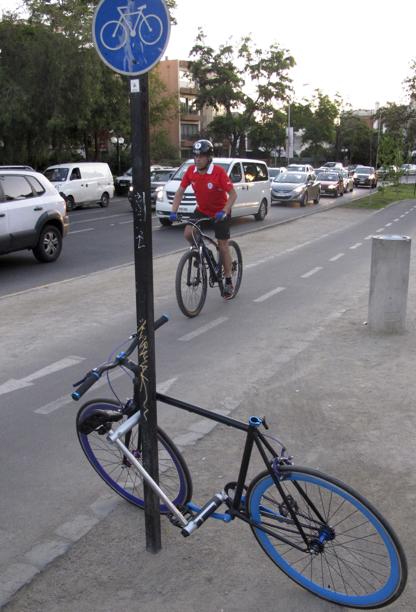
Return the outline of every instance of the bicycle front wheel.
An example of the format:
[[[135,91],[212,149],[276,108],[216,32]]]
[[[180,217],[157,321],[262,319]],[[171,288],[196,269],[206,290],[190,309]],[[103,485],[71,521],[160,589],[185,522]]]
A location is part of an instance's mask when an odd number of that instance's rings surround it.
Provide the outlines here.
[[[274,563],[294,581],[317,596],[334,603],[352,608],[369,609],[386,606],[399,597],[405,586],[407,577],[406,559],[399,540],[388,523],[370,503],[348,486],[315,470],[283,465],[280,469],[283,497],[267,470],[256,477],[250,485],[247,495],[247,509],[249,517],[255,524],[250,526],[259,544]],[[304,532],[306,544],[297,526],[294,515]]]
[[[188,250],[182,257],[179,262],[176,275],[176,295],[179,307],[185,316],[192,318],[199,314],[205,302],[207,291],[207,276],[205,267],[197,250]]]
[[[231,240],[229,242],[229,248],[231,260],[231,267],[232,281],[234,289],[232,297],[234,298],[237,294],[241,284],[243,269],[242,254],[239,245],[235,241]]]
[[[102,479],[117,493],[126,500],[139,507],[144,508],[144,489],[142,477],[135,468],[124,456],[119,447],[107,441],[106,436],[94,431],[87,435],[80,431],[79,425],[91,413],[98,409],[110,411],[119,411],[121,406],[110,400],[92,400],[81,407],[78,413],[76,422],[78,438],[82,448],[89,462]],[[158,440],[159,478],[160,487],[177,506],[182,506],[192,499],[192,483],[190,474],[182,455],[164,431],[158,428],[157,436]],[[142,438],[140,425],[136,425],[133,429],[124,436],[123,442],[133,455],[142,463]],[[170,510],[165,504],[160,503],[160,513],[166,513]],[[117,428],[124,420],[112,424],[113,429]]]

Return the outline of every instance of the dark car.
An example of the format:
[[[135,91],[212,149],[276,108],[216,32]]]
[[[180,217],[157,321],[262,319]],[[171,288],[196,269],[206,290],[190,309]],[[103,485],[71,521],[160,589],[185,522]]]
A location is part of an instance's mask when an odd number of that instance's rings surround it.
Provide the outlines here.
[[[328,195],[334,197],[338,197],[344,195],[344,183],[343,178],[341,173],[334,170],[327,169],[326,171],[322,171],[317,173],[317,178],[321,185],[321,195]]]
[[[315,176],[316,175],[303,172],[288,172],[279,175],[271,182],[271,200],[272,204],[298,201],[304,207],[310,199],[316,204],[320,201],[320,185]]]
[[[155,208],[156,202],[156,197],[158,189],[163,187],[172,177],[178,168],[167,167],[165,168],[159,168],[151,171],[150,177],[151,185],[151,206]],[[131,204],[132,202],[133,186],[130,186],[128,193],[128,198]]]
[[[374,167],[370,166],[356,166],[353,177],[354,179],[354,186],[363,187],[367,186],[374,189],[377,185],[377,176]]]

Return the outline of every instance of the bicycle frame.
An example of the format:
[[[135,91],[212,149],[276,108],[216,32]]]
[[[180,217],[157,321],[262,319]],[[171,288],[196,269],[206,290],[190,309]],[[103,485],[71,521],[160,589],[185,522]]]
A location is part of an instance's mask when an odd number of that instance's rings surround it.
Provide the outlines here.
[[[202,231],[198,224],[188,221],[188,224],[192,225],[196,229],[198,233],[197,237],[193,236],[194,246],[189,248],[197,248],[199,252],[202,257],[207,263],[213,282],[217,282],[219,286],[222,295],[223,289],[223,282],[221,277],[218,273],[211,260],[208,254],[208,248],[204,241],[206,240],[215,247],[216,250],[218,250],[218,246],[215,240],[210,237],[204,233]],[[208,218],[200,221],[209,220]]]
[[[227,523],[237,517],[241,520],[304,552],[305,548],[297,545],[267,528],[267,526],[258,524],[247,516],[243,494],[250,461],[254,446],[256,446],[265,465],[287,507],[292,520],[306,546],[308,545],[307,538],[297,516],[291,507],[284,490],[279,481],[278,464],[281,459],[285,462],[284,451],[279,455],[264,436],[258,429],[263,422],[261,418],[252,416],[247,423],[228,417],[157,392],[156,399],[164,403],[189,412],[196,414],[246,433],[246,438],[233,500],[228,504],[228,509],[226,513],[220,513],[214,512],[211,517]],[[161,500],[167,505],[182,527],[186,527],[190,522],[181,510],[177,508],[137,459],[128,449],[120,439],[140,422],[141,414],[138,410],[120,426],[106,435],[109,442],[117,445],[125,456],[137,469],[143,478]],[[307,499],[311,509],[321,523],[325,524],[325,520],[309,499]],[[190,502],[187,509],[198,513],[201,508]],[[306,498],[304,491],[294,483],[302,496]],[[287,518],[282,522],[288,522]]]
[[[146,22],[146,17],[143,12],[146,5],[144,4],[135,11],[128,11],[128,7],[117,7],[117,11],[118,11],[120,15],[119,24],[122,26],[127,26],[129,33],[131,37],[135,36],[139,22],[142,18]],[[132,17],[137,15],[133,28],[131,25],[127,17]]]

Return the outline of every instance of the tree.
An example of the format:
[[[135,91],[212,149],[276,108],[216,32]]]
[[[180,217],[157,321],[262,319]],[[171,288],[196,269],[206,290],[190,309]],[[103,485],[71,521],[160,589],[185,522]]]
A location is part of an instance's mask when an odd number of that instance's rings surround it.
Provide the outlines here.
[[[349,111],[340,114],[340,122],[338,130],[338,134],[339,152],[344,148],[348,149],[347,157],[351,163],[370,163],[370,149],[376,151],[375,145],[373,132],[366,123]]]
[[[336,132],[335,121],[338,117],[340,112],[340,100],[332,100],[317,89],[310,105],[311,111],[309,116],[305,112],[305,129],[302,137],[303,143],[309,143],[308,151],[313,158],[315,164],[323,155],[327,145],[335,143]]]
[[[281,155],[281,151],[285,151],[286,131],[286,114],[281,111],[275,111],[272,117],[264,120],[256,122],[249,132],[249,136],[251,147],[256,157],[263,157],[280,159]]]
[[[208,104],[220,113],[208,128],[211,132],[221,136],[229,142],[231,155],[242,154],[245,149],[245,136],[259,119],[263,120],[273,115],[275,104],[286,98],[290,84],[288,72],[295,63],[294,58],[286,50],[273,43],[266,52],[252,44],[250,37],[243,37],[236,46],[230,43],[221,45],[217,51],[207,45],[204,33],[200,28],[195,44],[190,53],[193,60],[190,66],[190,73],[197,86],[196,106],[201,109]],[[246,93],[246,88],[250,88],[250,94]]]

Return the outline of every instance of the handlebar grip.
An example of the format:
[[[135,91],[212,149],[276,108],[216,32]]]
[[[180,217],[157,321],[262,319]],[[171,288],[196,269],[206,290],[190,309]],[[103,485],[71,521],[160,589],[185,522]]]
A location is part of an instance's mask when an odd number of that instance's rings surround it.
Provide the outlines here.
[[[91,371],[86,378],[81,384],[78,389],[71,394],[72,399],[77,401],[85,394],[87,390],[95,384],[102,374],[96,371]]]
[[[168,316],[164,314],[158,319],[154,322],[154,329],[155,331],[164,324],[169,321],[169,317]]]

